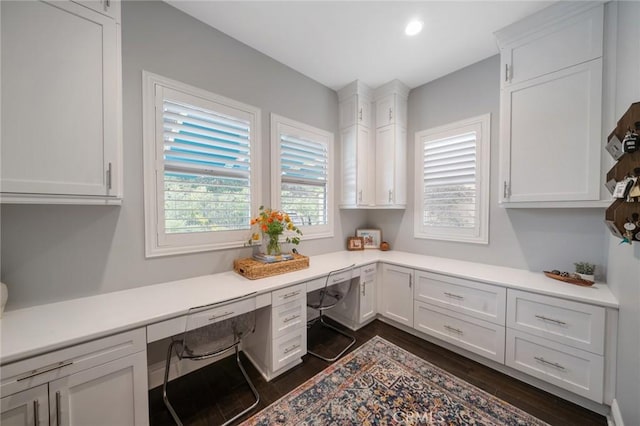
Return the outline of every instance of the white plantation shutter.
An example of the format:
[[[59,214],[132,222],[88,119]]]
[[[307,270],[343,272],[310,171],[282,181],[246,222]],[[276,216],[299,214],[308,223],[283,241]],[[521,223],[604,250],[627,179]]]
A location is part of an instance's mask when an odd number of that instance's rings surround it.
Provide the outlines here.
[[[294,136],[282,134],[280,138],[281,191],[280,198],[281,209],[288,213],[296,225],[304,226],[327,225],[327,199],[328,153],[327,144]]]
[[[465,134],[438,140],[428,140],[424,141],[423,162],[424,189],[423,224],[431,227],[475,228],[478,224],[478,209],[476,189],[476,132],[472,132]]]
[[[163,105],[164,147],[163,157],[164,163],[165,233],[210,232],[249,229],[251,210],[250,183],[250,126],[248,122],[184,103],[165,99]]]
[[[257,212],[260,203],[260,109],[178,81],[143,71],[143,129],[145,228],[145,256],[150,257],[241,247],[247,242],[252,212]]]
[[[490,116],[487,115],[416,133],[416,190],[415,237],[482,243],[488,243],[488,229],[489,133]]]

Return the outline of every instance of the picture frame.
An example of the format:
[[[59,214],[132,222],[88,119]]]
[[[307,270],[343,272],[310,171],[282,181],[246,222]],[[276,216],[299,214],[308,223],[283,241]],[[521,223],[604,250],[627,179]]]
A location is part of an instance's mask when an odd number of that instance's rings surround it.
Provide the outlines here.
[[[380,229],[356,229],[356,237],[362,237],[364,242],[364,249],[379,249],[382,238]]]
[[[347,242],[347,250],[353,251],[364,250],[364,238],[360,237],[348,237]]]

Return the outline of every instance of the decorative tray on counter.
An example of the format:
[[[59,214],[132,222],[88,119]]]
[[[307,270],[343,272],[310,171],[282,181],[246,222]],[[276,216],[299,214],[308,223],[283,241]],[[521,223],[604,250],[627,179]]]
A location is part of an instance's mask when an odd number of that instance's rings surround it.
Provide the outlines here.
[[[557,274],[555,274],[549,271],[543,271],[546,276],[550,278],[568,283],[576,285],[588,287],[593,285],[595,283],[592,281],[584,280],[580,278],[577,278],[569,276],[564,276]]]

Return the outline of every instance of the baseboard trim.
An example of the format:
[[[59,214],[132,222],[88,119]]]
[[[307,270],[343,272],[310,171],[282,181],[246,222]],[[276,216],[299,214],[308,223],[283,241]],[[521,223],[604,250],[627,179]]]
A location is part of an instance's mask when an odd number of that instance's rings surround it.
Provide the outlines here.
[[[611,405],[611,415],[612,419],[609,419],[609,424],[615,426],[624,426],[624,422],[621,414],[619,406],[616,399],[614,398]]]

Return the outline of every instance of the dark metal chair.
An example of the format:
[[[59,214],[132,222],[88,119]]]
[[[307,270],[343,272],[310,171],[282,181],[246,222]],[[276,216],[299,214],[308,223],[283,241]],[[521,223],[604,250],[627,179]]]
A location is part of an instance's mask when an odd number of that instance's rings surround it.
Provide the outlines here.
[[[352,265],[341,269],[332,271],[326,276],[324,288],[308,293],[307,298],[307,307],[318,312],[318,316],[308,321],[308,328],[317,323],[323,327],[331,330],[349,339],[348,345],[333,357],[326,357],[316,352],[307,349],[308,353],[325,361],[330,362],[334,362],[347,352],[356,342],[355,337],[325,321],[324,316],[324,312],[336,306],[348,293],[351,288],[352,278],[349,274],[349,279],[333,284],[336,276],[348,271],[352,271],[355,265]]]

